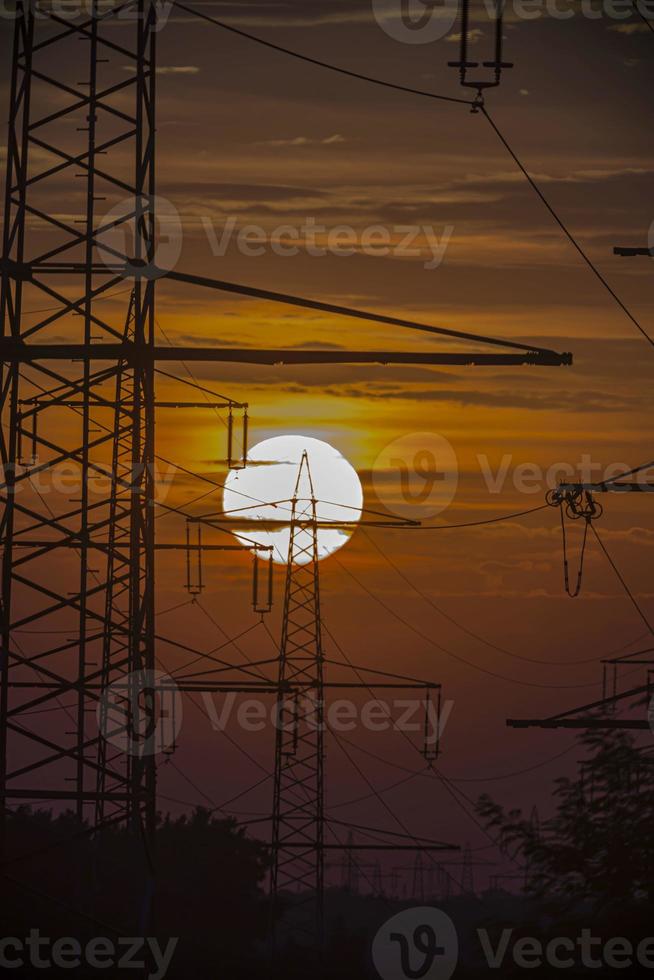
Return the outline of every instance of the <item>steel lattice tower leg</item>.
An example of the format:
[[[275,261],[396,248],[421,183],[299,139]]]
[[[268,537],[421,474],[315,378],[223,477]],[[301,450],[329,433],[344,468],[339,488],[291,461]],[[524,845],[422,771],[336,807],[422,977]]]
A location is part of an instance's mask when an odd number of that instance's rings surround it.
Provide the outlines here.
[[[271,905],[274,917],[279,914],[284,893],[293,904],[288,910],[285,921],[296,942],[303,942],[309,949],[319,949],[323,943],[324,920],[324,708],[323,671],[316,505],[307,454],[302,459],[293,500],[279,665],[278,725],[276,740],[272,843]],[[308,488],[309,499],[299,497],[304,480]],[[277,930],[273,920],[273,939]]]
[[[156,5],[150,0],[128,5],[95,2],[86,19],[67,20],[50,10],[17,0],[11,82],[0,304],[0,335],[18,344],[36,336],[38,342],[94,343],[123,341],[128,323],[131,358],[98,363],[90,353],[71,366],[28,358],[0,364],[0,793],[3,823],[9,806],[17,801],[32,800],[75,807],[79,820],[130,822],[144,842],[151,870],[156,811],[154,757],[135,754],[119,763],[103,743],[95,718],[103,682],[154,668],[154,345],[155,283],[146,274],[155,257],[155,125]],[[130,706],[129,731],[138,731],[153,710],[152,699],[138,691]],[[76,493],[67,495],[54,487],[57,470],[64,463],[78,468]],[[108,231],[126,233],[124,246],[106,240]],[[93,479],[104,478],[110,488],[92,492]],[[25,461],[24,443],[31,443],[30,460]],[[83,78],[70,75],[84,63]]]

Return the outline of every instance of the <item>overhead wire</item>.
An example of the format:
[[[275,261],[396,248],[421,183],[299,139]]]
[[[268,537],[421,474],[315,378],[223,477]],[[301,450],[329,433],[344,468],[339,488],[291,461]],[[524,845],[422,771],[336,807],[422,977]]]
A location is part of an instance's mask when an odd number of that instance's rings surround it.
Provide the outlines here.
[[[650,32],[654,33],[654,26],[650,18],[646,17],[640,8],[639,0],[633,0],[633,5],[636,12],[645,25],[646,25]]]
[[[606,558],[623,588],[626,594],[639,616],[646,626],[650,634],[654,635],[654,628],[639,603],[620,571],[601,538],[595,526],[592,524],[592,530],[599,545]]]
[[[258,36],[252,34],[189,6],[179,0],[173,0],[173,6],[231,33],[270,49],[286,55],[303,62],[332,71],[339,74],[386,88],[438,101],[473,106],[473,100],[443,95],[387,81],[337,66],[274,43]]]
[[[422,640],[453,659],[479,672],[496,679],[526,687],[542,689],[580,689],[599,686],[599,682],[572,685],[544,684],[526,681],[504,675],[472,662],[439,643],[398,613],[376,593],[370,589],[348,568],[339,559],[334,558],[335,563],[368,595],[394,618]]]
[[[541,665],[556,666],[564,666],[581,665],[594,662],[601,658],[596,657],[573,660],[555,661],[526,657],[488,640],[456,619],[444,610],[426,593],[421,590],[403,571],[383,548],[381,548],[367,530],[362,528],[361,533],[368,540],[383,559],[411,589],[417,595],[448,622],[467,635],[491,649],[519,661]]]
[[[564,221],[557,212],[511,146],[506,138],[484,105],[479,109],[518,168],[573,247],[616,304],[642,336],[654,348],[654,340],[619,296],[579,242]]]
[[[482,100],[470,100],[436,94],[400,85],[342,68],[274,43],[219,20],[178,0],[173,0],[174,6],[215,26],[263,46],[301,61],[344,75],[377,85],[411,94],[447,102],[457,103],[470,106],[484,116],[499,140],[530,186],[546,208],[555,222],[588,268],[598,280],[615,303],[647,342],[654,348],[654,340],[619,296],[550,202],[522,162],[492,117]],[[633,0],[635,8],[650,29],[654,29],[639,9],[637,0]]]

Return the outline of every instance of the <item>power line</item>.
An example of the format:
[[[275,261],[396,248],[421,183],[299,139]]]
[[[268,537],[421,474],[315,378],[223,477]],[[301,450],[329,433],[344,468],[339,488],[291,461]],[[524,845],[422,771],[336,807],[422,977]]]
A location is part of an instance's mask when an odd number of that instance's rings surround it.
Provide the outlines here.
[[[377,790],[376,792],[383,795],[401,786],[405,785],[417,777],[426,775],[426,771],[417,770],[411,771],[406,770],[408,774],[390,785]],[[330,810],[343,808],[364,802],[374,798],[375,793],[369,793],[364,795],[328,805],[326,809]]]
[[[500,782],[520,776],[527,775],[544,767],[562,758],[578,747],[576,741],[563,751],[529,767],[495,776],[457,777],[446,777],[450,783],[481,783]],[[431,778],[428,770],[432,767],[427,766],[424,770],[413,770],[376,753],[369,749],[363,747],[360,743],[351,741],[341,736],[349,745],[364,754],[390,767],[406,773],[414,777]],[[403,780],[386,788],[383,792],[387,792],[401,784]],[[359,802],[359,799],[334,805],[339,807],[345,806],[347,802]]]
[[[334,557],[334,560],[344,572],[352,578],[361,589],[405,627],[435,648],[453,659],[479,672],[496,679],[526,687],[542,689],[578,689],[598,686],[599,682],[595,682],[587,684],[567,685],[543,684],[525,681],[503,675],[476,664],[438,643],[430,636],[423,632],[402,616],[370,589],[349,569],[338,559]]]
[[[361,529],[363,534],[385,561],[412,590],[443,618],[465,634],[493,650],[520,661],[539,665],[560,666],[580,665],[597,662],[598,657],[586,658],[578,660],[552,661],[526,657],[509,650],[488,640],[458,621],[434,602],[432,598],[425,593],[402,571],[385,550],[379,546],[365,529]]]
[[[446,790],[460,808],[467,814],[477,827],[491,843],[495,847],[502,853],[505,853],[502,847],[479,822],[475,814],[469,812],[466,806],[459,798],[456,794],[460,794],[474,809],[474,805],[462,790],[458,789],[454,786],[450,785],[453,781],[449,780],[436,769],[434,764],[431,761],[428,766],[428,771],[438,778]],[[403,824],[382,798],[380,794],[372,785],[368,779],[364,776],[362,771],[351,758],[349,753],[345,752],[349,760],[357,769],[371,789],[373,795],[377,798],[400,825],[405,829]],[[337,736],[332,730],[342,750],[345,751],[341,742],[344,740],[354,747],[358,748],[366,754],[376,758],[380,761],[393,765],[386,759],[380,757],[359,745]],[[329,630],[327,630],[330,637],[345,660],[352,668],[359,677],[360,676],[356,668],[354,668],[345,652],[336,640]],[[553,761],[569,753],[575,747],[574,743],[561,753],[546,762]],[[401,732],[407,742],[414,748],[413,744],[407,733]],[[511,855],[507,855],[513,864],[524,869]],[[544,763],[533,767],[528,771],[532,771],[547,763]],[[510,776],[498,777],[499,778],[510,778]],[[452,876],[447,875],[453,880]],[[406,768],[397,766],[397,768]],[[406,772],[412,772],[407,769]],[[431,855],[428,855],[432,861]]]
[[[638,0],[633,0],[633,5],[636,12],[641,19],[646,25],[651,32],[654,33],[654,27],[650,19],[644,15],[639,6]]]
[[[592,530],[599,545],[619,581],[638,614],[647,627],[649,632],[654,636],[654,629],[622,575],[599,535],[593,523],[591,523]]]
[[[174,5],[180,9],[223,29],[266,47],[304,62],[312,64],[346,76],[407,93],[438,100],[473,106],[482,113],[509,154],[523,175],[562,231],[588,267],[604,287],[614,301],[650,345],[654,347],[654,341],[614,290],[550,203],[517,155],[490,115],[484,104],[454,97],[440,95],[400,85],[342,68],[284,47],[251,34],[185,5],[178,0],[174,0]],[[635,8],[650,30],[654,30],[651,24],[642,14],[638,7],[637,0],[633,0]]]
[[[471,106],[475,104],[472,100],[438,94],[402,85],[352,71],[312,57],[274,43],[228,24],[176,0],[173,0],[173,6],[210,23],[224,30],[263,46],[301,61],[349,77],[377,85],[386,88],[434,100]]]
[[[351,755],[345,747],[340,736],[329,725],[329,730],[334,737],[337,744],[352,766],[369,788],[371,792],[389,815],[412,842],[420,853],[424,853],[433,864],[438,865],[438,861],[433,857],[432,853],[421,846],[417,838],[410,831],[407,826],[376,789],[365,772]],[[450,875],[451,880],[456,880]]]
[[[508,858],[510,862],[522,871],[526,871],[526,867],[514,857],[507,853],[501,842],[497,841],[479,821],[474,811],[474,802],[461,790],[450,784],[450,781],[444,776],[432,765],[434,775],[442,784],[445,789],[454,801],[463,811],[481,832],[502,855]],[[467,802],[468,806],[458,797],[461,796]]]
[[[649,344],[654,347],[654,340],[641,325],[625,304],[620,298],[586,252],[578,242],[572,233],[545,196],[536,182],[527,170],[485,107],[481,105],[480,110],[516,165],[562,231],[588,267],[600,282],[618,306]]]
[[[522,511],[487,519],[480,520],[455,524],[406,526],[401,530],[412,530],[416,531],[435,530],[451,530],[478,527],[500,523],[516,519],[542,511],[550,505],[546,504]],[[391,527],[388,529],[393,530],[398,528]]]

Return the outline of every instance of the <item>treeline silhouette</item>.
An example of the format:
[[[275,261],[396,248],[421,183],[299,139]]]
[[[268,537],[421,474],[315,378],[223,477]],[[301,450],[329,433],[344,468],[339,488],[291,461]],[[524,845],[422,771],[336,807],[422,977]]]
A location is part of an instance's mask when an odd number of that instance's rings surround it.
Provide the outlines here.
[[[49,938],[74,937],[83,944],[95,937],[117,938],[150,934],[139,929],[144,903],[154,884],[155,896],[156,935],[164,947],[171,936],[180,938],[168,975],[170,979],[220,976],[249,978],[268,927],[268,910],[262,885],[268,869],[268,849],[261,843],[247,837],[234,821],[215,818],[199,807],[191,816],[161,817],[157,831],[154,882],[140,841],[124,828],[108,828],[96,837],[70,813],[57,814],[23,807],[10,815],[7,836],[8,860],[4,867],[0,911],[0,937],[27,937],[33,928]],[[80,968],[61,970],[64,977],[107,976],[107,971]],[[22,977],[31,975],[27,966],[15,974]],[[57,975],[57,970],[47,970],[48,976]],[[124,975],[139,975],[130,969]],[[33,974],[44,976],[43,968]]]
[[[477,814],[518,877],[506,887],[444,899],[357,894],[344,888],[329,887],[326,897],[327,927],[326,948],[318,957],[291,941],[282,951],[274,976],[284,980],[336,977],[340,980],[373,980],[379,976],[371,959],[371,942],[381,925],[399,910],[426,904],[437,905],[451,917],[459,935],[459,962],[454,977],[469,980],[485,977],[524,978],[525,968],[516,963],[511,952],[517,940],[533,937],[544,945],[563,937],[575,944],[585,928],[605,942],[621,937],[636,946],[654,933],[654,766],[651,755],[626,733],[590,731],[579,737],[579,764],[575,775],[554,780],[550,806],[540,806],[544,816],[537,821],[530,808],[508,810],[487,795],[478,799]],[[108,828],[96,836],[70,813],[58,814],[22,807],[10,814],[0,907],[0,937],[27,937],[33,928],[49,938],[74,937],[83,945],[93,938],[142,935],[139,924],[145,899],[154,886],[156,935],[163,948],[171,937],[180,937],[167,977],[171,980],[270,980],[269,913],[266,890],[270,856],[267,845],[250,837],[231,820],[218,818],[201,808],[186,816],[160,818],[157,833],[154,883],[142,843],[124,828]],[[584,965],[575,952],[573,965],[559,970],[546,963],[527,970],[535,978],[597,976],[598,967]],[[479,930],[485,930],[495,950],[509,930],[511,939],[500,968],[490,969],[480,944]],[[79,978],[124,975],[81,967],[73,970],[48,970],[46,975]],[[654,976],[654,939],[651,972],[640,963],[620,967],[620,977]],[[13,972],[22,978],[42,977],[45,971],[26,967]],[[125,976],[141,976],[131,969]]]

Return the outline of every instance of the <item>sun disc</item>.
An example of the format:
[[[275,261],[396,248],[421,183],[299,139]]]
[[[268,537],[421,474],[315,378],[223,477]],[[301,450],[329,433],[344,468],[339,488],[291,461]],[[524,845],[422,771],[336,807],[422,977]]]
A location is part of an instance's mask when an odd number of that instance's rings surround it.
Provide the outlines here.
[[[316,502],[316,513],[319,521],[356,522],[360,519],[363,502],[363,490],[356,471],[337,449],[322,440],[300,435],[283,435],[264,440],[249,450],[247,468],[229,471],[223,495],[224,512],[238,518],[251,520],[253,526],[236,535],[246,545],[252,541],[273,548],[273,560],[279,564],[287,564],[290,539],[290,527],[268,530],[256,530],[257,521],[290,520],[292,508],[291,500],[296,488],[303,452],[307,453]],[[348,529],[320,527],[318,531],[318,558],[323,559],[341,548],[350,538],[352,531]],[[298,489],[299,513],[310,512],[310,491],[305,474]]]

